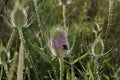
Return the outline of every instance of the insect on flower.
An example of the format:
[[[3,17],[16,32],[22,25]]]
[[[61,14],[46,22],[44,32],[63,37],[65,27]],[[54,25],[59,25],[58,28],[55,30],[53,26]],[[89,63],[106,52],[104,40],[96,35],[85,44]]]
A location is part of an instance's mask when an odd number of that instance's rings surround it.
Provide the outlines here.
[[[56,31],[52,37],[51,37],[50,41],[50,45],[52,49],[54,57],[55,56],[65,56],[65,54],[67,54],[69,49],[69,45],[68,40],[66,35],[60,31]]]

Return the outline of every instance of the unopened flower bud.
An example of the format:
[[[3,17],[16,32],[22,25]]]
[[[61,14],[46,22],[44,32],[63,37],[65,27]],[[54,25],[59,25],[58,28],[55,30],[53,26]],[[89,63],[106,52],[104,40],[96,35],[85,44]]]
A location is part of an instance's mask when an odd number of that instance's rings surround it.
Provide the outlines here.
[[[22,5],[21,7],[20,4],[14,7],[18,7],[14,9],[11,14],[11,23],[13,27],[26,27],[27,23],[27,13],[25,9],[23,7],[22,9]]]
[[[91,50],[93,55],[97,57],[101,56],[103,54],[104,50],[104,46],[103,41],[99,35],[98,37],[95,41],[92,46],[92,49]]]

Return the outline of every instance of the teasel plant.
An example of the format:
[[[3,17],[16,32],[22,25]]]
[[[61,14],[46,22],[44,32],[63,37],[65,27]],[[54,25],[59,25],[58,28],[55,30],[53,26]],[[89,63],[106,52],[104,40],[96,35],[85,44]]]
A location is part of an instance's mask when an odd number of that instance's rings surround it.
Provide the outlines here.
[[[71,0],[56,0],[56,4],[59,6],[62,6],[62,10],[63,20],[63,29],[65,30],[62,30],[62,27],[61,29],[59,25],[54,31],[53,34],[50,35],[50,43],[49,41],[50,45],[49,43],[50,46],[49,46],[53,57],[58,57],[59,61],[60,68],[59,66],[60,74],[60,80],[63,80],[64,72],[64,58],[66,54],[69,54],[69,44],[67,36],[68,31],[66,21],[66,5],[71,3]]]
[[[91,47],[90,54],[91,52],[91,60],[88,64],[87,66],[89,75],[90,75],[89,79],[92,80],[101,80],[101,75],[100,75],[102,67],[100,63],[102,57],[105,55],[104,50],[104,43],[102,38],[101,33],[102,28],[95,22],[94,24],[96,25],[93,27],[93,32],[95,35],[95,39],[92,44]],[[91,65],[92,64],[94,65]]]
[[[49,43],[49,47],[51,51],[51,55],[54,59],[55,57],[58,58],[59,62],[59,66],[61,67],[59,67],[60,73],[60,78],[58,79],[63,80],[64,72],[64,58],[68,53],[69,55],[69,44],[68,39],[63,29],[59,27],[55,28],[54,27],[54,31],[52,28],[52,34],[51,32]]]
[[[59,63],[60,67],[59,66],[60,70],[59,68],[60,72],[60,79],[58,80],[63,80],[64,72],[64,56],[65,58],[67,54],[68,56],[72,50],[73,49],[75,40],[74,41],[73,39],[73,44],[71,48],[69,46],[69,42],[67,37],[68,35],[67,18],[66,20],[66,6],[69,4],[71,4],[72,0],[56,0],[56,3],[57,5],[62,7],[62,11],[63,21],[63,27],[57,26],[55,29],[55,30],[50,31],[54,33],[50,35],[50,44],[49,45],[51,46],[49,46],[53,57],[57,57],[59,59]],[[74,79],[74,73],[73,64],[69,64],[71,65],[71,71],[72,79]],[[74,38],[75,39],[76,35]]]
[[[14,6],[12,11],[10,13],[7,9],[6,14],[6,22],[8,25],[9,26],[12,28],[13,28],[13,30],[11,34],[11,36],[9,40],[7,45],[6,52],[8,54],[7,57],[8,55],[8,60],[10,60],[10,52],[9,52],[15,36],[16,32],[18,31],[19,36],[20,40],[19,55],[18,53],[19,58],[18,59],[17,74],[17,80],[23,80],[23,74],[24,62],[24,58],[25,54],[23,53],[27,52],[27,50],[25,44],[25,40],[23,35],[22,28],[28,28],[26,27],[30,26],[31,23],[28,19],[27,8],[23,8],[25,7],[21,4],[23,3],[18,2],[20,1],[18,0],[14,3],[16,3]],[[13,76],[13,73],[10,69],[10,72],[8,76],[8,80],[12,80]],[[15,64],[13,61],[14,65],[15,65]],[[12,67],[11,69],[13,69]],[[15,57],[16,59],[16,56]]]

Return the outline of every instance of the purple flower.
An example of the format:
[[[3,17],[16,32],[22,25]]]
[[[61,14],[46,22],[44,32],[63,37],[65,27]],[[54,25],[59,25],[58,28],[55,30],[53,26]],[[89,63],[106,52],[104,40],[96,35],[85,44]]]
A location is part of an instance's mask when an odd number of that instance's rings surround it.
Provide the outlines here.
[[[66,34],[65,36],[62,32],[58,31],[59,32],[55,32],[57,33],[50,39],[51,47],[56,50],[59,54],[64,54],[61,52],[65,51],[63,52],[67,51],[69,49],[69,45],[68,40],[66,36]],[[67,53],[68,52],[66,52],[66,53]]]

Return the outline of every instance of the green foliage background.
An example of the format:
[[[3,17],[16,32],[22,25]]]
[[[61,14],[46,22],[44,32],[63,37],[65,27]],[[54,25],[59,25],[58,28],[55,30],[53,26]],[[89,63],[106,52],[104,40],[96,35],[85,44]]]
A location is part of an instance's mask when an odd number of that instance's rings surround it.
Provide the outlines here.
[[[67,21],[66,21],[68,29],[68,38],[70,46],[71,48],[73,45],[73,48],[69,55],[67,55],[64,59],[64,80],[119,80],[120,78],[120,26],[119,28],[120,22],[120,1],[118,0],[72,0],[71,4],[66,5],[66,17]],[[27,9],[28,17],[29,20],[31,16],[32,17],[31,21],[32,21],[31,25],[27,28],[23,28],[23,32],[24,38],[26,42],[26,48],[27,52],[25,52],[24,57],[24,76],[23,80],[59,80],[59,66],[58,59],[51,56],[51,51],[50,51],[48,42],[50,37],[50,35],[54,29],[55,28],[59,26],[59,27],[63,27],[63,25],[62,6],[58,6],[58,4],[54,1],[56,0],[36,0],[37,2],[37,11],[39,15],[40,23],[38,21],[37,15],[35,10],[34,1],[35,0],[19,0],[22,5]],[[4,15],[4,21],[0,21],[0,80],[9,80],[9,79],[7,75],[13,75],[11,79],[10,80],[16,80],[17,76],[18,61],[18,54],[16,57],[15,53],[19,53],[20,44],[19,35],[17,31],[9,52],[10,54],[10,60],[12,61],[7,60],[6,50],[9,39],[13,30],[6,22],[5,19],[7,10],[11,12],[12,11],[15,4],[16,4],[15,0],[9,0],[7,4],[6,5],[2,5],[3,4],[2,0],[0,2],[0,10],[2,10],[3,6],[5,6],[4,9],[3,13],[0,13],[0,15]],[[91,48],[93,44],[96,39],[93,29],[97,30],[97,34],[100,34],[102,41],[103,39],[104,47],[104,55],[96,59],[96,57],[91,54]],[[110,1],[114,1],[112,7],[108,6]],[[100,31],[98,29],[95,24],[95,23],[99,25]],[[95,66],[98,66],[96,72]],[[108,10],[111,9],[111,12]],[[110,23],[109,25],[109,21],[110,19]],[[95,73],[98,72],[98,74]]]

